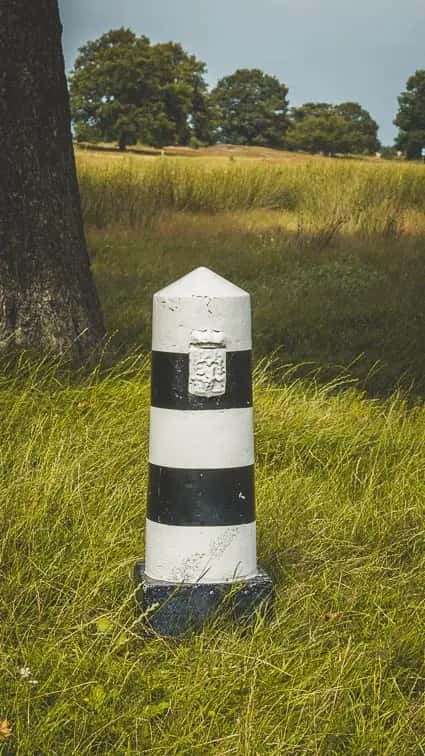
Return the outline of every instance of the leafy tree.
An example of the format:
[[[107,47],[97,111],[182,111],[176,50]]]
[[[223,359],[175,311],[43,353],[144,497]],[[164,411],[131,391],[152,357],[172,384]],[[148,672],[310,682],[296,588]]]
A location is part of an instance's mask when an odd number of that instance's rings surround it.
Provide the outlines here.
[[[258,69],[239,69],[235,73],[220,80],[211,94],[211,103],[217,110],[219,126],[216,133],[217,141],[243,145],[257,145],[275,147],[282,146],[283,137],[287,128],[288,88],[275,77],[267,74]]]
[[[399,109],[394,123],[399,129],[399,133],[396,139],[396,146],[401,150],[406,151],[406,156],[410,159],[416,159],[420,157],[421,153],[421,148],[425,146],[425,70],[417,70],[416,73],[409,78],[406,85],[406,90],[398,97]]]
[[[323,152],[327,154],[344,153],[363,154],[376,152],[379,147],[379,141],[377,137],[378,126],[367,111],[356,102],[347,102],[337,105],[326,103],[307,103],[297,108],[292,109],[290,115],[290,127],[285,140],[286,147],[312,152]]]
[[[326,116],[327,114],[332,113],[334,109],[334,105],[324,102],[319,102],[317,103],[309,102],[297,107],[291,108],[290,115],[291,122],[300,122],[306,119],[306,118]]]
[[[88,43],[81,48],[70,77],[70,90],[73,119],[77,139],[95,141],[102,139],[106,141],[118,141],[121,150],[139,140],[157,146],[168,144],[187,144],[192,136],[208,140],[208,113],[206,91],[207,87],[204,79],[205,65],[184,51],[181,45],[171,42],[153,45],[146,36],[136,36],[131,30],[122,28],[109,31],[96,40]]]
[[[40,352],[68,353],[77,360],[84,359],[103,334],[102,318],[90,270],[84,235],[71,135],[69,103],[61,44],[61,28],[57,0],[39,0],[31,4],[24,0],[1,0],[0,48],[2,52],[0,110],[0,136],[2,147],[0,155],[0,349],[9,347]]]
[[[355,102],[345,102],[335,106],[335,112],[346,120],[348,129],[349,152],[356,154],[372,154],[378,151],[380,147],[380,142],[378,138],[378,131],[379,127],[377,123],[366,109],[362,108],[360,104]]]
[[[315,116],[309,115],[302,119],[293,123],[288,131],[285,142],[288,149],[304,151],[313,153],[322,152],[329,155],[342,152],[347,152],[346,129],[346,122],[342,117],[334,113],[330,112],[325,114]]]

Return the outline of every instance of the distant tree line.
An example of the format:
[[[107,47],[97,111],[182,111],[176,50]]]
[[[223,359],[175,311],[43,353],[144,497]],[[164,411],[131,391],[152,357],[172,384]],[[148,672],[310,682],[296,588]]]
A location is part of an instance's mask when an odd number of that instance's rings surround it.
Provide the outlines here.
[[[206,65],[174,42],[152,44],[146,36],[138,36],[130,30],[122,28],[110,31],[80,48],[70,79],[71,104],[75,137],[80,142],[116,141],[121,149],[138,142],[158,147],[169,145],[188,145],[194,147],[218,143],[260,146],[329,154],[372,154],[379,150],[378,125],[368,112],[356,102],[345,102],[337,105],[321,102],[289,108],[288,87],[277,78],[258,69],[241,69],[219,81],[210,92],[205,79]],[[400,109],[395,122],[401,128],[396,145],[411,157],[418,157],[425,142],[425,71],[420,71],[408,81],[407,91],[399,97]]]

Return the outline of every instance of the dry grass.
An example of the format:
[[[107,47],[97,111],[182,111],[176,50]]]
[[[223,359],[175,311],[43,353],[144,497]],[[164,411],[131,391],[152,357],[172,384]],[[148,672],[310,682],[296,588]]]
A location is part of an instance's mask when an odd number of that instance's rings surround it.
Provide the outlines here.
[[[423,166],[375,161],[336,160],[320,158],[296,159],[285,162],[252,159],[200,158],[195,161],[168,157],[154,159],[137,156],[123,156],[118,153],[78,152],[78,162],[84,212],[87,223],[102,227],[110,225],[139,226],[151,222],[162,214],[174,211],[215,213],[232,210],[249,210],[261,208],[295,212],[300,226],[322,234],[324,229],[367,236],[376,235],[394,236],[404,232],[407,214],[412,219],[413,211],[418,221],[425,211],[425,171]]]

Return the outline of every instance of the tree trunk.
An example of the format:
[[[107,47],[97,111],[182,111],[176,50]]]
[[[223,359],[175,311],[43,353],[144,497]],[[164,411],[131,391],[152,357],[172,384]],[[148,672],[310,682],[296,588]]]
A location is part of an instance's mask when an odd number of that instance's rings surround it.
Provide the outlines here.
[[[84,359],[104,333],[101,313],[91,274],[84,234],[70,127],[70,113],[61,42],[61,28],[57,0],[0,0],[0,350],[9,347],[40,353],[69,354],[76,360]]]

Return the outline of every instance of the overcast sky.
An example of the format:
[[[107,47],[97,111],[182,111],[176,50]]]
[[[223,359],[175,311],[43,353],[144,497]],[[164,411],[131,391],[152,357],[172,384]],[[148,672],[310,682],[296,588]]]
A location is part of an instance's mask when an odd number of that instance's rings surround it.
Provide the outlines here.
[[[64,50],[68,71],[72,66],[78,46],[112,28],[123,26],[150,37],[153,42],[176,40],[208,65],[208,81],[213,84],[221,77],[243,67],[257,67],[277,76],[288,85],[291,106],[308,101],[358,101],[369,110],[380,126],[380,137],[385,144],[391,143],[395,134],[392,123],[397,107],[397,98],[409,75],[419,68],[425,68],[425,0],[278,0],[59,0],[64,31]]]

